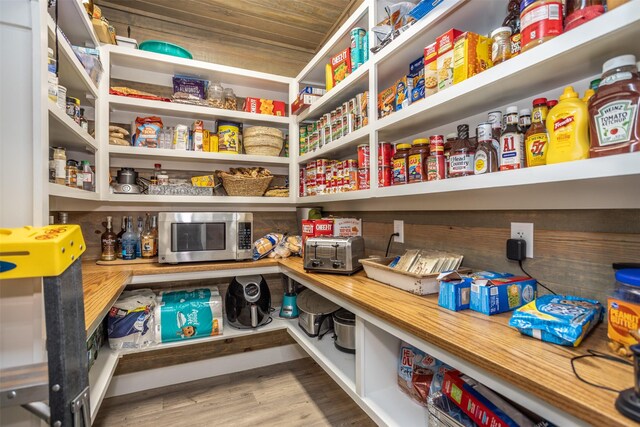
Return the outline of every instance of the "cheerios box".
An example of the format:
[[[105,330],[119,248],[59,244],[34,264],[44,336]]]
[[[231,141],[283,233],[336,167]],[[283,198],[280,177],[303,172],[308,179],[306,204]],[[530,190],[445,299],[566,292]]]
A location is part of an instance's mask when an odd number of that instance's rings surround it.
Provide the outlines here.
[[[534,300],[537,294],[537,280],[526,276],[511,276],[513,277],[495,278],[492,279],[480,278],[475,279],[471,285],[470,304],[470,309],[484,314],[489,315],[510,311],[518,308]]]

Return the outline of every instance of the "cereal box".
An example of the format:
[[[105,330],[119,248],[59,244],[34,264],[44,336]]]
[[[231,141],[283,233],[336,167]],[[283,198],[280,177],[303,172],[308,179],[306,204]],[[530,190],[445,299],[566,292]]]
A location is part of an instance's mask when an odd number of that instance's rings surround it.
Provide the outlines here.
[[[438,89],[437,57],[437,48],[435,42],[424,48],[424,91],[425,97],[437,93]]]
[[[362,223],[361,219],[353,218],[333,218],[333,236],[343,236],[347,237],[356,236],[362,236]]]
[[[438,90],[442,90],[452,85],[453,83],[454,57],[454,40],[463,32],[455,29],[451,29],[440,36],[436,40],[437,58]]]
[[[395,105],[395,110],[398,111],[404,108],[408,107],[410,102],[409,93],[407,82],[407,77],[405,76],[397,81],[395,85],[396,91],[395,89],[396,94]]]
[[[536,297],[537,291],[537,280],[524,276],[516,276],[514,277],[492,279],[478,279],[474,280],[471,286],[471,290],[470,309],[489,315],[500,313],[516,309],[532,301]]]
[[[348,46],[347,48],[335,56],[331,58],[331,64],[333,84],[334,86],[345,79],[349,75],[351,71],[351,60],[350,49]]]
[[[424,60],[422,56],[411,63],[409,67],[409,73],[407,77],[407,80],[410,103],[415,102],[425,97],[425,88],[424,65]]]
[[[396,93],[396,85],[386,89],[379,93],[378,98],[378,112],[379,118],[385,117],[395,111]]]
[[[491,55],[491,39],[487,37],[471,32],[465,32],[456,38],[454,44],[454,61],[453,84],[456,84],[469,78],[493,66]]]
[[[247,97],[245,100],[243,111],[253,113],[280,116],[286,116],[286,106],[284,102],[252,97]]]

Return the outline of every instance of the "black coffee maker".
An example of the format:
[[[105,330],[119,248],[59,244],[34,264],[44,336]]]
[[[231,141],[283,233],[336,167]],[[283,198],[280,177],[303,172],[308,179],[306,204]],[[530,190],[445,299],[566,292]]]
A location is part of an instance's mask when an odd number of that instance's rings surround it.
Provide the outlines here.
[[[239,276],[234,278],[231,282],[227,290],[225,297],[225,316],[228,324],[233,327],[240,329],[247,329],[256,328],[271,322],[271,300],[269,288],[263,276],[259,275],[251,276]]]

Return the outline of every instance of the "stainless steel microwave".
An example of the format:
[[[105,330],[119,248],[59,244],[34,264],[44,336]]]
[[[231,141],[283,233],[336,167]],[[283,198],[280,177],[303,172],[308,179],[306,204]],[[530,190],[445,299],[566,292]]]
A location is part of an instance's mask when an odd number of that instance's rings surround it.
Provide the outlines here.
[[[230,260],[237,260],[250,259],[252,255],[252,245],[253,213],[212,212],[160,212],[158,222],[158,258],[160,263],[173,263]]]

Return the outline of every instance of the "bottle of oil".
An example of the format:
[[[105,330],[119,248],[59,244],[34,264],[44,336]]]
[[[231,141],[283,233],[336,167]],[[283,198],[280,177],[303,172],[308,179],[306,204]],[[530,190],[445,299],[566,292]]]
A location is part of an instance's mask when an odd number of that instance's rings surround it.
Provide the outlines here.
[[[101,239],[101,248],[102,246],[101,260],[106,261],[112,261],[116,259],[116,234],[112,230],[112,217],[107,215],[107,220],[106,231],[102,234]]]

